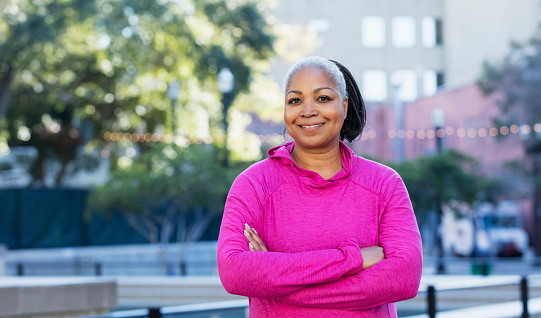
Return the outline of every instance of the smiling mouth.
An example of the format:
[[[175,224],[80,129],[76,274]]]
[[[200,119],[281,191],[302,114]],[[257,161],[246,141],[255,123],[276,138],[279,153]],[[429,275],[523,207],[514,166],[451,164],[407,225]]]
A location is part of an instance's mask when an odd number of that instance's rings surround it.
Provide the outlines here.
[[[322,124],[308,125],[298,125],[302,128],[314,128],[322,126],[325,123],[320,123]]]

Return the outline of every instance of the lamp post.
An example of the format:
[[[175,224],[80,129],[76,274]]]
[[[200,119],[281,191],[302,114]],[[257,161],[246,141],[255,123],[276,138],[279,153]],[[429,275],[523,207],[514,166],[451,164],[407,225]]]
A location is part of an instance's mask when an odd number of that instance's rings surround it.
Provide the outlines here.
[[[404,129],[404,103],[401,96],[402,84],[403,86],[402,79],[395,77],[392,79],[392,83],[394,91],[394,101],[393,105],[396,125],[396,129],[397,133]],[[395,141],[396,160],[400,165],[404,160],[404,143],[402,138],[396,138]]]
[[[218,90],[222,93],[223,114],[222,123],[224,131],[224,147],[225,153],[223,161],[224,168],[229,165],[228,159],[229,155],[227,141],[228,125],[228,121],[227,117],[229,108],[232,102],[232,93],[234,86],[234,76],[232,72],[228,68],[224,68],[219,72],[217,80],[218,84]]]
[[[175,81],[171,81],[169,84],[167,92],[168,97],[170,98],[172,102],[171,109],[171,124],[172,134],[174,138],[176,135],[176,124],[175,111],[176,103],[180,91],[180,87],[179,83]]]
[[[437,274],[445,274],[445,264],[443,258],[444,254],[442,240],[442,197],[441,188],[436,190],[435,196],[437,215],[437,226],[435,234],[435,239],[438,250],[437,261],[437,265],[436,270]],[[431,120],[435,130],[437,151],[438,155],[441,153],[442,149],[443,134],[441,130],[445,120],[445,112],[440,108],[433,108],[431,115]]]

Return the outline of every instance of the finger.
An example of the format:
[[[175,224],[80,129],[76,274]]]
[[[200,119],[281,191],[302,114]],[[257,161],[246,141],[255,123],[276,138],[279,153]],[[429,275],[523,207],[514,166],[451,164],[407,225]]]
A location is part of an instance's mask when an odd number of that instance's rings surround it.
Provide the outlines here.
[[[254,240],[250,240],[256,249],[256,250],[267,251],[268,251],[264,243],[259,236],[258,232],[254,229],[256,228],[252,228],[247,224],[245,222],[245,232],[248,232],[244,234],[249,236],[246,237],[250,237]]]
[[[250,233],[248,230],[244,230],[244,235],[247,239],[249,242],[249,246],[251,243],[253,250],[257,251],[261,250],[261,247],[260,247],[258,242],[255,240],[254,235],[255,235],[254,233]]]
[[[261,239],[257,233],[256,231],[255,233],[251,232],[253,233],[252,235],[255,240],[263,251],[267,251],[267,249],[264,243]],[[255,231],[255,229],[252,230]]]

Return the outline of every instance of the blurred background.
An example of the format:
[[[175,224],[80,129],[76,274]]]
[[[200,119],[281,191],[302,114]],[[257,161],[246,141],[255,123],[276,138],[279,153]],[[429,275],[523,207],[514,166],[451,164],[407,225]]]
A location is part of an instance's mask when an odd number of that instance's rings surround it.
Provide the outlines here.
[[[283,104],[281,81],[290,65],[304,56],[317,55],[337,60],[348,67],[357,80],[367,107],[367,126],[360,138],[348,145],[360,156],[387,164],[398,171],[408,187],[423,238],[425,258],[424,277],[447,275],[541,274],[541,0],[379,0],[343,0],[331,2],[320,0],[155,0],[1,0],[0,5],[0,245],[0,276],[103,276],[116,277],[117,297],[109,309],[196,303],[228,299],[226,295],[179,298],[131,296],[130,291],[160,279],[183,278],[178,284],[211,285],[219,289],[215,252],[223,205],[231,182],[247,166],[266,157],[267,149],[290,140],[282,122]]]

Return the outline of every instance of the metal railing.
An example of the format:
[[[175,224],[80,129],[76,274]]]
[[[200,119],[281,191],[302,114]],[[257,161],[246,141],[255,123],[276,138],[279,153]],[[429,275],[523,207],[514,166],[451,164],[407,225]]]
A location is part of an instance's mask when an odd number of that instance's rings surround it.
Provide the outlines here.
[[[532,280],[541,280],[541,274],[529,274],[531,275],[497,277],[489,276],[481,280],[477,279],[462,281],[445,281],[420,285],[419,294],[426,297],[426,313],[429,318],[435,318],[438,311],[438,292],[488,287],[516,286],[519,296],[517,300],[521,302],[522,306],[521,318],[530,317],[528,303],[530,298],[529,285]],[[114,273],[116,269],[125,268],[125,262],[105,262],[88,262],[72,265],[64,264],[64,269],[69,268],[64,275],[90,275],[99,276]],[[179,306],[143,309],[136,311],[128,311],[116,312],[108,315],[94,316],[92,317],[122,317],[146,317],[152,318],[165,317],[190,317],[186,311],[175,314],[174,310],[184,310],[196,307],[188,307],[193,305]],[[35,275],[35,270],[39,267],[43,271],[47,266],[58,267],[58,262],[44,262],[30,262],[5,264],[12,268],[9,270],[19,276],[30,275]],[[152,271],[157,271],[163,274],[171,271],[171,267],[175,269],[174,275],[180,275],[186,272],[186,263],[167,263],[165,268],[163,262],[153,262],[143,263],[139,262],[137,266],[142,267],[145,272]],[[211,306],[208,303],[206,309],[197,308],[198,312],[206,311],[214,313],[225,311],[235,311],[239,314],[240,307],[245,308],[247,304],[237,308],[229,307],[228,302],[218,302]],[[200,266],[216,266],[208,262],[201,262]],[[189,262],[192,267],[194,262]],[[220,304],[227,306],[222,308]],[[232,317],[239,317],[234,315]]]
[[[236,300],[234,301],[228,301],[200,304],[173,306],[132,310],[117,311],[109,314],[90,316],[86,318],[196,318],[228,318],[247,317],[248,300]],[[522,304],[522,312],[514,316],[525,318],[529,318],[530,314],[528,306],[529,296],[529,281],[541,279],[541,274],[538,275],[515,276],[499,277],[489,277],[483,280],[455,281],[440,282],[432,284],[424,284],[420,286],[419,294],[426,293],[427,305],[427,314],[414,316],[410,316],[415,318],[424,317],[435,318],[438,312],[437,307],[437,292],[478,288],[510,286],[518,285],[520,294],[520,300]],[[454,311],[452,310],[446,312],[449,313]],[[541,313],[538,309],[537,314]],[[457,313],[456,317],[460,317]]]
[[[427,305],[427,313],[429,318],[435,318],[437,313],[437,291],[443,291],[458,290],[474,288],[491,287],[497,287],[519,285],[520,300],[522,304],[522,309],[521,318],[529,318],[530,314],[528,306],[529,296],[529,281],[535,279],[541,279],[541,274],[536,275],[513,276],[503,277],[492,277],[484,281],[477,281],[479,280],[469,281],[443,282],[431,284],[427,284],[420,286],[419,293],[426,293]]]
[[[205,261],[173,262],[145,261],[75,261],[71,260],[61,261],[41,261],[5,262],[5,271],[7,276],[81,276],[128,275],[164,275],[162,276],[178,275],[182,276],[192,274],[195,270],[197,275],[211,275],[216,273],[217,262]]]
[[[242,300],[237,300],[198,304],[159,307],[153,308],[141,309],[117,311],[107,314],[78,317],[76,318],[178,318],[231,318],[248,317],[248,302],[247,298]]]

